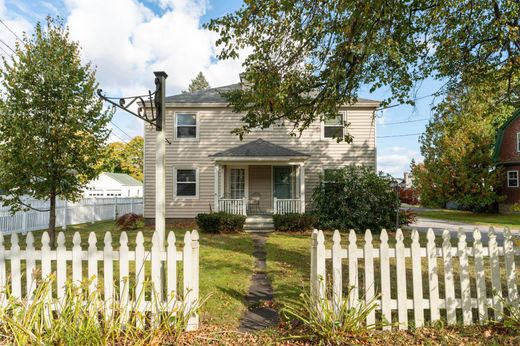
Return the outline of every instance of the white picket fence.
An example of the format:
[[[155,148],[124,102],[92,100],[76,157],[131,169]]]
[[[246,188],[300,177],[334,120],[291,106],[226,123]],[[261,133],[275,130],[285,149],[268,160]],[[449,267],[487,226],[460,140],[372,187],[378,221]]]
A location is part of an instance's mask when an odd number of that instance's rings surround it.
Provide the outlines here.
[[[21,250],[18,233],[10,234],[10,248],[5,250],[4,237],[0,232],[0,304],[5,304],[9,296],[31,300],[40,278],[45,278],[55,272],[57,282],[51,296],[57,299],[54,309],[59,309],[59,302],[65,295],[66,281],[77,285],[84,279],[90,279],[89,292],[98,291],[98,281],[103,283],[103,301],[106,307],[110,309],[116,299],[125,314],[130,315],[132,309],[142,312],[151,312],[153,316],[158,316],[158,309],[168,309],[172,312],[178,311],[180,306],[185,311],[194,311],[197,305],[199,296],[199,236],[197,230],[185,233],[183,251],[177,251],[175,234],[171,231],[168,235],[166,248],[161,250],[159,233],[154,232],[151,249],[145,249],[143,233],[139,232],[136,237],[136,245],[134,250],[128,248],[128,238],[125,232],[121,233],[117,250],[112,247],[112,236],[110,232],[105,233],[103,249],[98,249],[95,233],[90,233],[88,240],[88,248],[82,250],[80,233],[76,232],[73,237],[72,247],[66,248],[64,232],[59,232],[56,250],[51,250],[49,235],[44,231],[41,240],[41,248],[36,250],[33,233],[28,233],[25,242],[25,249]],[[188,330],[195,330],[198,326],[198,315],[193,312],[189,319]],[[183,279],[182,288],[178,288],[178,261],[182,261]],[[119,277],[114,280],[114,273],[118,273]],[[67,272],[72,273],[71,277],[67,276]],[[119,287],[117,293],[113,287]],[[82,275],[87,272],[88,278]],[[151,281],[151,285],[144,284]],[[131,273],[135,280],[130,278]]]
[[[86,223],[93,223],[97,221],[110,220],[114,220],[119,215],[132,212],[138,214],[143,214],[143,198],[126,198],[89,198],[81,199],[76,202],[71,202],[63,200],[58,200],[56,207],[56,225],[65,229],[70,225]],[[0,233],[25,232],[45,229],[48,227],[49,215],[48,211],[31,210],[18,212],[13,215],[10,212],[8,207],[0,207]],[[42,201],[34,199],[26,199],[24,202],[40,210],[49,210],[49,201]]]
[[[366,321],[369,326],[384,319],[389,323],[398,322],[398,329],[407,329],[410,324],[419,327],[428,322],[443,320],[449,324],[461,322],[465,325],[484,322],[492,315],[499,320],[504,312],[504,300],[518,308],[518,280],[520,276],[515,266],[515,256],[520,256],[520,248],[514,243],[510,229],[504,229],[504,246],[498,246],[495,229],[490,228],[488,245],[483,246],[481,232],[477,229],[473,232],[474,244],[467,244],[466,233],[460,229],[458,233],[458,245],[452,248],[450,232],[445,230],[442,236],[442,246],[437,248],[434,232],[430,229],[427,233],[427,246],[422,248],[419,242],[419,234],[415,229],[411,235],[411,247],[405,247],[402,230],[397,231],[395,237],[395,247],[389,247],[387,231],[383,230],[380,235],[380,247],[374,248],[372,232],[366,230],[364,247],[357,247],[355,231],[349,231],[349,245],[344,249],[341,244],[341,236],[338,231],[334,231],[332,248],[326,249],[324,233],[316,230],[312,233],[311,262],[311,295],[317,302],[328,298],[334,308],[342,305],[345,293],[353,287],[348,297],[348,306],[356,306],[360,299],[369,302],[376,298],[377,308],[369,314]],[[348,286],[343,284],[343,259],[348,265]],[[383,329],[388,330],[392,326],[384,324]],[[358,268],[361,262],[363,269]],[[360,279],[364,284],[360,286]]]

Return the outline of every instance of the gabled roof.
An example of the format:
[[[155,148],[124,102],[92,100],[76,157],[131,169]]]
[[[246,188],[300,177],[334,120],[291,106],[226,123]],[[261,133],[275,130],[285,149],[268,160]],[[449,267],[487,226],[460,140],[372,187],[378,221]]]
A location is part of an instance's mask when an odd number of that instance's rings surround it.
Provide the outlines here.
[[[217,158],[229,157],[258,158],[281,157],[293,158],[300,157],[308,157],[309,155],[271,143],[262,139],[258,139],[256,140],[209,156]]]
[[[117,173],[105,172],[102,174],[104,174],[109,177],[116,181],[122,185],[129,186],[142,186],[142,183],[137,180],[129,175],[127,174],[121,173]]]
[[[222,103],[226,104],[229,102],[223,97],[223,93],[231,90],[235,90],[241,88],[241,83],[237,83],[225,86],[206,89],[193,93],[187,93],[169,96],[165,98],[165,103],[187,104],[191,104],[204,103],[209,104],[213,103],[222,104]],[[357,103],[374,104],[380,105],[380,101],[362,98],[358,98]]]
[[[518,111],[515,111],[497,131],[497,133],[494,150],[493,155],[493,160],[498,163],[499,159],[500,149],[502,145],[504,133],[511,123],[517,119],[520,115],[520,109],[516,110]]]

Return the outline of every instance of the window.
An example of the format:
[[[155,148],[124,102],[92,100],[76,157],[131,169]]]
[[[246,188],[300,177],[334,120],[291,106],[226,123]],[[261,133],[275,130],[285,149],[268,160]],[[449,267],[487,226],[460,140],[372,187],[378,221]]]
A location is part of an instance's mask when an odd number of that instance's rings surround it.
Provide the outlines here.
[[[230,173],[230,193],[232,199],[240,199],[245,197],[245,168],[231,168]]]
[[[508,187],[519,187],[518,175],[518,171],[514,170],[516,171],[508,171],[507,173],[507,177]]]
[[[176,113],[175,118],[175,139],[198,139],[197,122],[197,113]]]
[[[174,174],[175,176],[175,188],[174,195],[178,197],[197,197],[198,193],[197,189],[198,175],[197,169],[191,168],[187,169],[176,169]]]
[[[344,135],[345,113],[343,112],[338,114],[335,118],[330,119],[325,119],[323,122],[322,138],[342,138]]]
[[[517,152],[520,152],[520,132],[517,132],[517,136],[516,147]]]

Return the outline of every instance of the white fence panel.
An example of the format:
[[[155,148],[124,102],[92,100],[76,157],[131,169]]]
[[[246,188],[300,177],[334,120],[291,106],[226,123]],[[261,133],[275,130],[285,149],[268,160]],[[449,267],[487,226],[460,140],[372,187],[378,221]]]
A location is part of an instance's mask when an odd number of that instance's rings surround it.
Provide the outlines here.
[[[279,199],[275,197],[274,200],[274,214],[300,213],[301,213],[301,205],[302,203],[300,199]]]
[[[185,233],[183,249],[178,249],[172,231],[168,236],[168,248],[163,250],[159,246],[159,233],[153,233],[151,249],[145,249],[143,233],[139,232],[136,238],[136,247],[132,251],[128,247],[128,238],[125,232],[121,233],[119,249],[112,247],[112,234],[107,232],[102,242],[98,243],[94,233],[89,233],[87,249],[81,249],[81,237],[78,232],[74,233],[72,244],[66,244],[64,232],[58,233],[56,250],[50,250],[48,232],[43,233],[41,241],[42,245],[40,249],[34,248],[34,237],[30,232],[22,243],[25,245],[21,251],[19,236],[16,232],[8,236],[10,244],[5,246],[5,236],[0,233],[0,305],[7,303],[9,297],[25,299],[30,303],[34,297],[35,285],[52,274],[56,273],[56,283],[49,292],[48,299],[53,301],[52,308],[58,310],[62,305],[60,301],[65,295],[65,287],[68,281],[78,286],[81,282],[83,270],[88,271],[91,292],[98,290],[98,283],[103,283],[103,302],[108,316],[113,315],[113,306],[120,306],[123,321],[127,320],[133,309],[143,313],[153,313],[152,323],[156,323],[162,311],[168,310],[173,313],[183,306],[189,314],[188,330],[198,329],[199,317],[193,310],[198,305],[199,293],[199,238],[197,230]],[[183,261],[183,272],[179,273],[177,269],[177,261]],[[183,277],[181,290],[177,289],[179,274]],[[129,278],[131,268],[135,271],[135,282]],[[163,292],[166,288],[168,295],[164,297]],[[144,283],[151,282],[153,287]],[[119,277],[114,277],[118,271]],[[169,269],[163,271],[164,266]]]
[[[141,215],[143,214],[143,198],[89,198],[81,199],[76,202],[57,200],[56,209],[56,225],[65,229],[67,225],[73,225],[98,221],[113,220],[118,216],[132,212]],[[18,212],[13,215],[10,212],[8,207],[0,207],[0,233],[7,233],[20,232],[24,233],[36,230],[47,229],[49,220],[49,202],[32,199],[25,199],[24,203],[31,205],[33,209]]]
[[[314,230],[312,236],[311,257],[311,296],[316,303],[323,299],[330,299],[335,308],[346,302],[351,308],[361,301],[368,302],[376,294],[376,313],[367,315],[366,324],[382,325],[385,330],[392,328],[406,329],[410,325],[417,327],[440,320],[453,324],[460,323],[467,325],[475,322],[485,323],[491,314],[496,319],[502,318],[505,310],[504,301],[514,306],[518,305],[518,288],[520,275],[517,271],[520,250],[509,229],[505,228],[503,247],[497,240],[497,232],[490,227],[488,244],[483,245],[480,230],[473,231],[473,242],[468,242],[465,231],[457,231],[457,239],[446,229],[442,235],[442,245],[438,248],[433,230],[422,236],[416,230],[412,231],[410,239],[405,239],[403,232],[397,229],[393,248],[389,246],[388,235],[385,230],[381,231],[379,248],[373,246],[372,232],[365,231],[363,248],[357,247],[357,237],[352,229],[349,234],[349,246],[341,248],[341,234],[335,230],[331,250],[325,247],[323,231]],[[343,264],[348,266],[348,286],[343,284]],[[427,239],[423,248],[420,241],[422,237]],[[348,299],[344,296],[345,292],[350,292]],[[486,287],[490,287],[493,293],[487,292]],[[363,282],[365,287],[359,287],[359,282]],[[379,266],[373,264],[379,259]],[[412,274],[407,278],[407,272]]]

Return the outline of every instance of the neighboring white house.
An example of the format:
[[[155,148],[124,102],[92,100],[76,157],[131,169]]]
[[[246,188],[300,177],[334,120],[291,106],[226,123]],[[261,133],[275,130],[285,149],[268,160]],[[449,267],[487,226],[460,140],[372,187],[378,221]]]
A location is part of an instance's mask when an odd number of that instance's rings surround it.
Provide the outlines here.
[[[95,179],[90,182],[85,189],[84,194],[84,198],[100,197],[98,198],[129,197],[143,197],[143,184],[129,175],[122,173],[113,173],[103,172]]]

